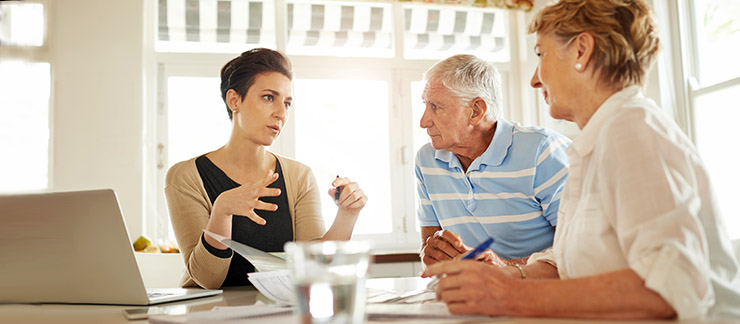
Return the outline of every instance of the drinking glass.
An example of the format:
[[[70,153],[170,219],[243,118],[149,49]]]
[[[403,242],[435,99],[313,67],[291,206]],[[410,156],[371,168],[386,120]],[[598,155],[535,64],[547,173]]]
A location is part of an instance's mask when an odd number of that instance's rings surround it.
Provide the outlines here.
[[[361,241],[327,241],[325,242],[288,242],[285,246],[287,261],[296,293],[296,313],[302,324],[359,324],[365,321],[366,292],[365,281],[370,261],[370,243]]]

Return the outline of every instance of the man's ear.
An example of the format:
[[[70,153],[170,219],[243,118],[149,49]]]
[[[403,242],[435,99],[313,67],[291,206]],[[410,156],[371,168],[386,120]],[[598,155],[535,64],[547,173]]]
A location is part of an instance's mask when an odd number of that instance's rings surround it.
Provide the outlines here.
[[[574,39],[571,45],[576,52],[576,63],[583,67],[578,71],[584,71],[588,66],[588,64],[592,56],[594,49],[594,36],[587,32],[582,32]]]
[[[232,111],[237,110],[238,110],[242,101],[242,97],[234,90],[230,88],[227,92],[226,97],[226,102],[228,106]]]
[[[482,97],[477,97],[472,100],[470,105],[471,109],[470,124],[476,125],[482,121],[487,113],[488,107],[486,102]]]

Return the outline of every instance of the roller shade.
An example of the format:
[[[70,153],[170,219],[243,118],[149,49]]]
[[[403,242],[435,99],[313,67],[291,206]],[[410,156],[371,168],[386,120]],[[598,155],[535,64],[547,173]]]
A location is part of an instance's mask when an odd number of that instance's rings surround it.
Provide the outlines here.
[[[498,9],[478,8],[455,6],[405,5],[404,9],[405,25],[404,50],[406,58],[440,58],[459,53],[468,53],[477,55],[491,60],[504,61],[509,59],[506,37],[506,12]]]
[[[392,6],[386,3],[352,2],[322,1],[288,1],[287,6],[287,21],[288,27],[287,50],[288,54],[338,55],[356,56],[393,56],[393,23]]]
[[[158,9],[158,26],[157,33],[158,47],[176,51],[218,52],[224,50],[254,47],[258,46],[275,47],[275,17],[273,1],[227,0],[159,0]]]

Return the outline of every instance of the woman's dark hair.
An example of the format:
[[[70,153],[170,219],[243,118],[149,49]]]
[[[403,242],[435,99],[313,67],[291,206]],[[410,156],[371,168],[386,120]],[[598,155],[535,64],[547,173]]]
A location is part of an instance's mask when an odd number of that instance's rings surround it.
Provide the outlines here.
[[[257,75],[268,72],[277,72],[282,74],[292,81],[292,67],[290,62],[286,56],[277,51],[265,48],[256,48],[245,52],[233,59],[223,66],[220,73],[221,79],[221,86],[220,84],[221,95],[225,103],[230,121],[232,118],[232,111],[226,102],[226,95],[229,89],[233,89],[243,99],[249,89],[254,82]]]

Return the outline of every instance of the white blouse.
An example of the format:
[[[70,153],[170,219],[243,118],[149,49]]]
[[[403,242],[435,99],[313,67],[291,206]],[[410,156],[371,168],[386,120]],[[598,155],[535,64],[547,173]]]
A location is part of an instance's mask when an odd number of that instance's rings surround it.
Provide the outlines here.
[[[561,201],[553,247],[530,257],[529,263],[546,260],[556,263],[561,279],[589,276],[630,268],[645,280],[646,287],[657,292],[676,310],[680,319],[691,319],[707,317],[724,318],[740,318],[740,279],[739,266],[723,222],[719,215],[707,172],[694,146],[685,134],[651,100],[644,97],[637,85],[624,89],[610,97],[595,113],[568,149],[570,170]]]

